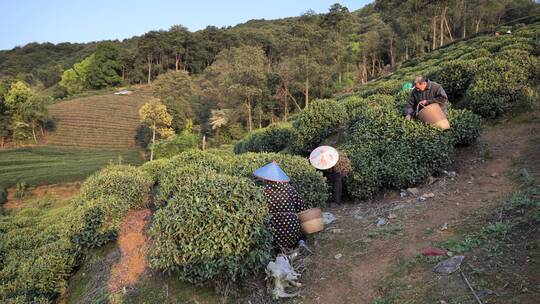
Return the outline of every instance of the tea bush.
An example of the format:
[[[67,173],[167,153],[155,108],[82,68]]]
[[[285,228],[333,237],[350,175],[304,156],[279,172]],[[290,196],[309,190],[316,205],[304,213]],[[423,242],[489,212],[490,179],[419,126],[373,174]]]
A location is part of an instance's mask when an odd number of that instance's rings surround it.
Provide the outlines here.
[[[182,152],[193,149],[197,149],[199,142],[199,138],[197,134],[192,133],[189,131],[184,131],[179,134],[175,135],[170,138],[158,141],[154,146],[156,155],[156,158],[169,158]]]
[[[269,229],[269,216],[264,194],[254,183],[247,179],[209,172],[187,174],[184,180],[173,192],[173,196],[168,199],[166,206],[156,212],[154,221],[150,230],[153,242],[149,250],[149,264],[153,269],[175,273],[180,279],[199,284],[225,284],[238,281],[263,269],[269,259],[272,246],[272,233]]]
[[[440,73],[434,79],[443,86],[450,100],[459,100],[464,96],[470,84],[474,78],[478,66],[476,61],[468,60],[455,60],[444,64],[441,69]]]
[[[467,92],[468,107],[474,112],[484,117],[495,118],[505,113],[513,107],[519,100],[523,98],[523,89],[527,86],[528,76],[529,73],[523,68],[511,62],[498,59],[496,59],[482,67],[476,75]]]
[[[220,156],[205,151],[197,150],[188,150],[190,151],[183,152],[171,158],[168,166],[165,167],[164,170],[169,170],[169,168],[176,168],[186,166],[192,166],[200,168],[213,170],[218,172],[222,172],[226,169],[227,165]]]
[[[354,168],[353,172],[347,179],[349,193],[356,199],[368,198],[378,191],[385,188],[402,188],[420,182],[432,174],[442,170],[452,161],[453,147],[451,137],[444,132],[436,129],[417,121],[407,121],[392,107],[381,104],[368,103],[355,110],[348,126],[347,142],[341,147],[349,156]]]
[[[484,48],[478,48],[480,49],[473,50],[459,57],[458,59],[461,61],[471,60],[483,57],[487,57],[491,56],[491,52]]]
[[[55,212],[38,209],[26,209],[17,213],[16,215],[0,217],[0,303],[51,303],[66,288],[68,279],[76,262],[77,254],[65,232],[68,220],[73,212],[72,208],[67,207]]]
[[[333,133],[346,121],[347,115],[345,107],[340,103],[334,100],[323,99],[314,101],[307,110],[302,111],[297,117],[293,124],[293,125],[297,132],[297,139],[294,146],[294,151],[300,154],[309,152],[320,144],[325,138]]]
[[[144,207],[146,203],[145,197],[149,192],[151,184],[151,178],[137,167],[121,165],[112,165],[105,168],[87,178],[81,187],[79,197],[82,204],[97,199],[103,198],[108,199],[112,197],[119,199],[132,207]]]
[[[360,90],[358,94],[361,97],[367,97],[371,95],[381,94],[382,95],[393,95],[399,92],[402,88],[403,83],[398,80],[390,80],[388,81],[380,82],[366,85],[364,89]]]
[[[291,179],[291,184],[298,192],[308,205],[313,206],[324,206],[329,198],[329,188],[321,172],[317,171],[314,167],[310,165],[308,160],[303,157],[285,154],[275,153],[243,153],[231,160],[231,165],[225,173],[235,176],[256,179],[253,175],[253,171],[275,160]]]
[[[248,152],[279,152],[294,143],[296,139],[296,133],[291,124],[289,123],[276,123],[278,124],[273,124],[265,128],[256,130],[247,135],[239,142],[234,146],[234,152],[237,154]]]
[[[161,159],[159,159],[151,161],[149,161],[140,166],[140,170],[141,170],[149,175],[154,184],[155,184],[159,181],[160,177],[160,176],[164,170],[169,164],[171,159],[165,158]]]
[[[538,72],[540,69],[540,61],[537,56],[533,56],[527,51],[520,49],[507,49],[497,54],[497,58],[514,63],[525,71],[527,71],[528,78],[534,81],[538,81],[540,79],[540,75]]]
[[[77,218],[73,221],[71,229],[72,241],[81,248],[89,248],[98,247],[111,240],[116,238],[116,234],[123,218],[129,209],[145,207],[148,201],[147,196],[153,183],[152,178],[147,174],[136,167],[130,166],[108,166],[88,178],[82,185],[79,196],[75,198],[78,208],[75,214]]]
[[[448,118],[451,125],[451,129],[447,131],[451,134],[455,146],[456,145],[470,145],[476,142],[479,137],[481,133],[481,117],[475,114],[468,110],[462,109],[456,109],[448,108]]]

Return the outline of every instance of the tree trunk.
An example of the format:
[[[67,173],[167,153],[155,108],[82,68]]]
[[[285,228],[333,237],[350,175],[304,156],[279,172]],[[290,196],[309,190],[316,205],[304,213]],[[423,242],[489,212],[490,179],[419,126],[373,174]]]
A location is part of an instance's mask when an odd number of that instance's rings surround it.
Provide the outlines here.
[[[436,26],[437,28],[436,16],[434,16],[432,20],[433,29],[432,36],[432,51],[436,49]]]
[[[466,9],[465,0],[462,0],[462,4],[463,10],[462,15],[463,25],[462,23],[463,28],[462,37],[464,40],[466,37]]]
[[[363,68],[362,73],[363,73],[362,78],[362,84],[368,83],[367,82],[368,78],[367,63],[367,55],[365,54],[363,54],[363,58],[362,67]]]
[[[309,79],[310,78],[306,77],[305,82],[305,108],[306,110],[309,106]]]
[[[203,134],[202,143],[201,149],[204,151],[206,148],[206,136],[204,135]]]
[[[247,109],[248,119],[248,128],[249,132],[252,132],[253,128],[253,122],[252,115],[251,102],[249,98],[246,98],[245,104]]]
[[[440,25],[440,46],[441,48],[444,44],[444,20],[446,12],[446,7],[445,7],[441,16]]]
[[[44,136],[44,131],[42,126],[40,126],[41,135]]]
[[[262,127],[262,106],[260,106],[258,110],[260,111],[258,111],[259,129],[263,128]]]
[[[152,143],[151,150],[150,161],[152,161],[154,156],[154,149],[156,134],[156,126],[155,121],[152,128]]]
[[[35,129],[35,124],[33,123],[31,124],[32,128],[32,132],[34,141],[37,145],[37,139]]]
[[[361,62],[359,62],[357,63],[358,71],[358,77],[359,85],[361,86],[363,83],[363,68]]]
[[[284,97],[284,120],[287,121],[288,117],[289,110],[288,107],[288,95],[287,97],[288,92],[287,92]]]
[[[394,36],[392,35],[390,39],[390,59],[391,67],[393,68],[395,65],[395,60],[393,48],[393,44]]]
[[[406,44],[405,49],[405,59],[408,60],[409,60],[410,56],[409,58],[409,48],[408,44]]]
[[[446,15],[444,19],[446,27],[446,28],[448,32],[450,39],[453,42],[454,41],[452,33],[448,23],[448,19],[447,21]]]
[[[478,33],[479,32],[479,28],[481,21],[481,17],[479,17],[476,21],[475,19],[476,26],[475,33]]]
[[[300,112],[302,109],[295,97],[292,95],[288,89],[286,89],[288,95],[293,101],[296,107]]]
[[[376,59],[374,57],[373,53],[371,57],[372,61],[371,76],[374,77],[375,75],[375,71],[376,61],[375,63]]]
[[[148,69],[147,80],[147,84],[151,84],[151,74],[152,66],[151,57],[149,61],[148,59],[147,65],[148,63]]]

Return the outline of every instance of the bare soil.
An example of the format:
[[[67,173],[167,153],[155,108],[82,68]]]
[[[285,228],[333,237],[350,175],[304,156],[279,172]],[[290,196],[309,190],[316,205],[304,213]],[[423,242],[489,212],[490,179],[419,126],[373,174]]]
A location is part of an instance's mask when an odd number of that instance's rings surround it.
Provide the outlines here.
[[[109,290],[112,293],[123,291],[128,287],[137,283],[140,277],[147,270],[147,263],[144,250],[145,252],[148,237],[144,234],[144,230],[151,216],[151,212],[148,208],[142,210],[130,210],[121,226],[117,242],[120,253],[120,258],[116,263],[112,265],[110,278],[108,282]]]
[[[308,270],[303,279],[302,298],[292,302],[315,303],[371,303],[377,297],[377,284],[386,276],[390,274],[390,268],[398,262],[413,258],[433,242],[449,239],[464,222],[478,211],[488,209],[496,204],[498,200],[510,194],[516,185],[511,175],[516,163],[530,164],[533,171],[537,168],[540,155],[536,153],[540,139],[540,123],[537,119],[524,124],[510,124],[489,127],[484,132],[478,145],[458,150],[456,166],[457,176],[453,178],[444,176],[436,179],[430,184],[419,187],[420,194],[433,193],[434,197],[420,202],[415,195],[401,198],[397,192],[386,193],[383,197],[367,202],[361,202],[327,210],[337,216],[337,220],[311,241],[315,254],[310,257]],[[388,223],[378,229],[375,225],[378,217],[384,217]],[[387,218],[390,213],[397,215],[395,219]],[[536,145],[533,149],[524,149],[529,145]],[[446,224],[449,229],[441,229]],[[339,253],[342,257],[337,259]]]

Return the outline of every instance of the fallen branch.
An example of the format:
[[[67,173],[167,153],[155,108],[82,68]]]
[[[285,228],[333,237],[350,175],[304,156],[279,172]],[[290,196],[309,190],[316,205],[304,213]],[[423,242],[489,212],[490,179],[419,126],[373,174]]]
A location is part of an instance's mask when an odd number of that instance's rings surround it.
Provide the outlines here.
[[[464,280],[474,296],[476,300],[479,304],[483,304],[482,302],[469,282],[461,268],[459,270]]]

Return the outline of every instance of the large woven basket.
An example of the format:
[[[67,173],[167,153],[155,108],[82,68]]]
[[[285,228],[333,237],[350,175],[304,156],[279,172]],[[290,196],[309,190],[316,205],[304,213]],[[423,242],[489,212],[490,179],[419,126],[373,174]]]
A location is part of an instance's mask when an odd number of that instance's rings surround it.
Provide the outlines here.
[[[421,109],[417,112],[417,117],[424,122],[442,130],[450,129],[450,124],[445,114],[442,110],[439,104],[433,103]],[[417,106],[420,107],[420,104]]]
[[[302,231],[307,234],[315,233],[324,230],[324,225],[321,208],[312,208],[298,213],[298,216]]]

